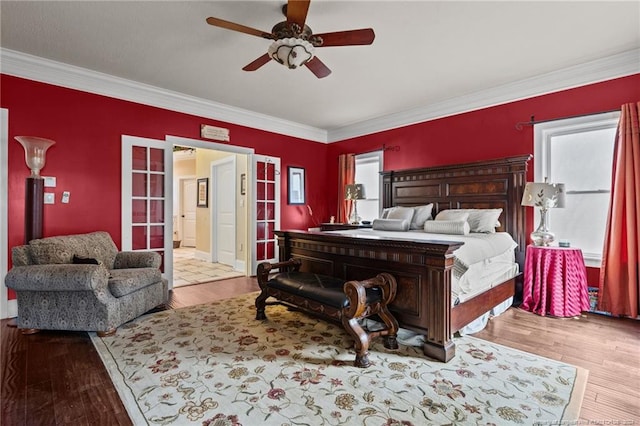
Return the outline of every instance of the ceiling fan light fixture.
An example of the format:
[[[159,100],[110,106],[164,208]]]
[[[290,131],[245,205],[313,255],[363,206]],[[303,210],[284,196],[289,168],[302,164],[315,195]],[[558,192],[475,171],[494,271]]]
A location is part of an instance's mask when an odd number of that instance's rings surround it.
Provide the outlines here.
[[[315,48],[309,41],[299,38],[283,38],[275,41],[271,44],[268,50],[269,56],[274,60],[286,66],[291,69],[297,68],[305,64],[313,58]]]

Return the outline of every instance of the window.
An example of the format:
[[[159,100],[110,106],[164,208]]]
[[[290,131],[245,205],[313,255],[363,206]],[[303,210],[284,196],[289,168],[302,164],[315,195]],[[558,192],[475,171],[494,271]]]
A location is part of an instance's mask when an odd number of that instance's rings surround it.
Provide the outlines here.
[[[561,239],[569,241],[572,247],[580,248],[583,252],[587,266],[600,266],[609,204],[615,135],[619,117],[619,112],[546,122],[534,126],[534,140],[535,182],[542,182],[546,176],[551,183],[565,183],[565,208],[551,209],[549,213],[549,227],[556,235],[556,241]],[[535,224],[539,223],[539,210],[535,209]]]
[[[358,200],[357,203],[358,214],[362,220],[372,221],[379,217],[380,209],[380,183],[381,179],[380,172],[382,168],[382,151],[377,151],[364,154],[356,155],[355,162],[355,183],[363,184],[366,199]]]

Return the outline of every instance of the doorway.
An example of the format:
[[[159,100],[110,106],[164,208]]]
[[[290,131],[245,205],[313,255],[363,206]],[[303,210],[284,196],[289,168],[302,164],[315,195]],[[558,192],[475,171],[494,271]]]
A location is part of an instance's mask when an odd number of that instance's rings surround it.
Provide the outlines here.
[[[252,149],[223,145],[215,143],[168,136],[165,140],[172,144],[174,156],[173,170],[174,208],[174,247],[173,251],[174,287],[213,281],[240,276],[248,275],[245,250],[238,250],[238,244],[244,249],[247,245],[250,214],[246,210],[248,193],[241,196],[239,185],[241,172],[246,174]],[[198,202],[198,182],[207,188],[206,202]]]

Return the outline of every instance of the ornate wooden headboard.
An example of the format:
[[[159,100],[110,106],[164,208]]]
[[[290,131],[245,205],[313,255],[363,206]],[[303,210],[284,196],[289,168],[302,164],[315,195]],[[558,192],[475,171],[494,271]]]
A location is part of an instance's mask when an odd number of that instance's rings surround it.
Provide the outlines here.
[[[501,226],[498,230],[510,233],[519,246],[516,252],[516,258],[522,269],[527,241],[525,226],[525,209],[520,205],[526,180],[527,163],[532,155],[525,155],[499,159],[461,164],[395,171],[381,172],[383,179],[383,207],[424,205],[430,203],[434,204],[433,217],[441,210],[456,208],[502,208],[503,212],[500,218]]]

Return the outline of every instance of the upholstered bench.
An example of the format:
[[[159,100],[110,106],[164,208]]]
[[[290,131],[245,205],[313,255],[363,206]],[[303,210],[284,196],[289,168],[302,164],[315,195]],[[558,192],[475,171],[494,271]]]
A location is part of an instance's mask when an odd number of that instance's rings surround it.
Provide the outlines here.
[[[334,277],[299,271],[301,263],[299,259],[291,260],[274,264],[265,262],[258,265],[257,276],[261,291],[255,302],[257,310],[256,320],[266,320],[265,308],[267,304],[283,304],[287,306],[297,308],[328,319],[341,322],[346,331],[354,338],[356,355],[354,366],[365,368],[369,366],[368,351],[370,339],[380,336],[384,336],[384,346],[389,349],[398,349],[397,339],[398,323],[386,306],[394,300],[396,292],[396,279],[388,273],[382,273],[373,278],[361,281],[345,281]],[[376,315],[384,322],[385,327],[376,331],[365,331],[358,321]],[[278,302],[265,302],[270,297],[276,298]],[[278,269],[279,273],[272,275],[273,269]]]

